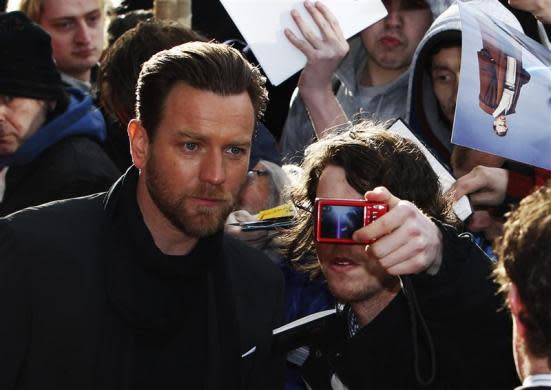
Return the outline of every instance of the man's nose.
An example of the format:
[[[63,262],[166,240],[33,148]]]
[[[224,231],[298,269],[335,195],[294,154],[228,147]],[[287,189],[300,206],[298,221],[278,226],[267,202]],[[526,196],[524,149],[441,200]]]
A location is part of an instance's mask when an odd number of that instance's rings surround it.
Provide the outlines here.
[[[77,43],[84,44],[89,44],[91,41],[91,30],[89,26],[83,21],[79,21],[77,31],[75,36],[75,40]]]
[[[399,7],[393,4],[387,8],[388,14],[384,19],[385,23],[386,28],[401,28],[403,25],[403,14]]]
[[[0,122],[4,122],[5,120],[6,115],[8,108],[6,104],[0,100]]]
[[[201,165],[201,170],[199,174],[201,181],[207,182],[211,184],[217,185],[221,184],[226,180],[225,163],[224,159],[221,152],[214,153],[210,153],[209,155],[204,156]]]

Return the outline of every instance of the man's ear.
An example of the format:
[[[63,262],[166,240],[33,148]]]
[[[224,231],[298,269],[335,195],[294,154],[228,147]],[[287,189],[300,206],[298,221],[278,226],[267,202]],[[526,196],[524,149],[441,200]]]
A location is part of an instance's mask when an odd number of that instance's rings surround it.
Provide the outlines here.
[[[511,283],[511,286],[508,293],[508,302],[512,316],[516,326],[517,332],[520,337],[524,339],[525,329],[524,325],[520,319],[520,314],[525,311],[525,307],[520,297],[517,289],[515,285]]]
[[[127,128],[127,132],[129,137],[130,148],[133,164],[139,169],[143,169],[147,160],[148,153],[149,141],[148,135],[146,129],[142,126],[141,122],[136,119],[132,119],[129,123]]]

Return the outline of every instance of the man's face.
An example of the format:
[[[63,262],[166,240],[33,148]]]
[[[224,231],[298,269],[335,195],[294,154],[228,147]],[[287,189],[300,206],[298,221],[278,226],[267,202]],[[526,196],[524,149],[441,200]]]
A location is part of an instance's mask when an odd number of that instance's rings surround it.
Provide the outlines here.
[[[198,90],[180,82],[174,86],[166,98],[161,120],[152,141],[148,146],[146,161],[142,169],[143,178],[152,201],[169,222],[187,236],[197,238],[210,235],[223,228],[225,220],[234,207],[241,187],[245,181],[254,126],[254,109],[246,91],[238,95],[220,96],[210,92]]]
[[[494,128],[497,135],[502,136],[506,135],[506,134],[508,130],[508,126],[506,120],[506,116],[504,115],[500,115],[494,119]]]
[[[53,53],[58,68],[71,76],[86,81],[90,81],[90,70],[99,60],[103,47],[103,27],[104,19],[99,0],[44,0],[44,7],[39,23],[51,36]]]
[[[430,25],[432,21],[432,14],[429,7],[422,8],[413,4],[412,0],[389,0],[385,2],[388,12],[387,17],[369,27],[361,32],[361,38],[364,46],[368,53],[368,60],[383,69],[394,70],[406,70],[410,63],[415,49]]]
[[[43,101],[29,98],[13,97],[0,94],[0,156],[5,157],[14,154],[24,142],[36,132],[44,123],[46,119],[47,109],[47,103]]]
[[[461,47],[451,47],[439,50],[432,58],[431,71],[431,75],[433,90],[441,110],[450,125],[453,124],[456,102],[459,78],[460,74],[461,52]]]
[[[386,288],[390,288],[395,285],[395,278],[390,275],[380,266],[378,262],[368,257],[364,249],[364,245],[351,245],[316,243],[316,249],[318,260],[331,292],[341,302],[357,302],[369,299],[381,292]],[[363,199],[362,195],[355,190],[346,180],[345,173],[341,167],[329,165],[324,170],[320,178],[316,193],[316,197],[354,199]]]
[[[271,180],[269,173],[262,162],[258,162],[253,169],[253,171],[249,172],[246,183],[243,187],[239,194],[237,210],[247,210],[250,214],[254,214],[273,206],[269,203],[273,197],[271,193],[272,189]]]

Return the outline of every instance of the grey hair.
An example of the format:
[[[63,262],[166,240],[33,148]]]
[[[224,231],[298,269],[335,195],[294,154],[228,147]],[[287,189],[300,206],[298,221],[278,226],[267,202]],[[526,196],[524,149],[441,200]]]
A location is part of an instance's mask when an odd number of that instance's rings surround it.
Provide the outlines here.
[[[269,207],[275,207],[282,203],[282,194],[284,193],[285,189],[290,183],[290,181],[285,171],[279,165],[269,161],[260,159],[259,162],[265,167],[266,171],[268,171],[270,179],[271,187],[269,203]]]

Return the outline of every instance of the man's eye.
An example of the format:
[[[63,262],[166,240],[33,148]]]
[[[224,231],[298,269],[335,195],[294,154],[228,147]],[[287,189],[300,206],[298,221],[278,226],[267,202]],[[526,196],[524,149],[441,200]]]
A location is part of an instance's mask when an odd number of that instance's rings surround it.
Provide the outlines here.
[[[86,19],[88,25],[90,26],[94,26],[99,22],[100,18],[100,16],[98,15],[91,15],[93,16],[88,16]]]
[[[433,75],[433,80],[437,82],[446,83],[448,83],[452,81],[453,77],[448,73],[437,73]]]
[[[74,25],[74,23],[70,21],[65,21],[67,22],[60,22],[55,24],[55,28],[59,30],[70,30]]]
[[[241,155],[245,153],[245,149],[240,147],[234,146],[232,146],[227,149],[227,151],[232,155]]]
[[[13,96],[7,95],[0,95],[0,103],[4,104],[8,104],[12,102],[14,98]]]
[[[183,146],[183,148],[187,151],[194,151],[198,149],[198,144],[194,143],[185,143]]]

